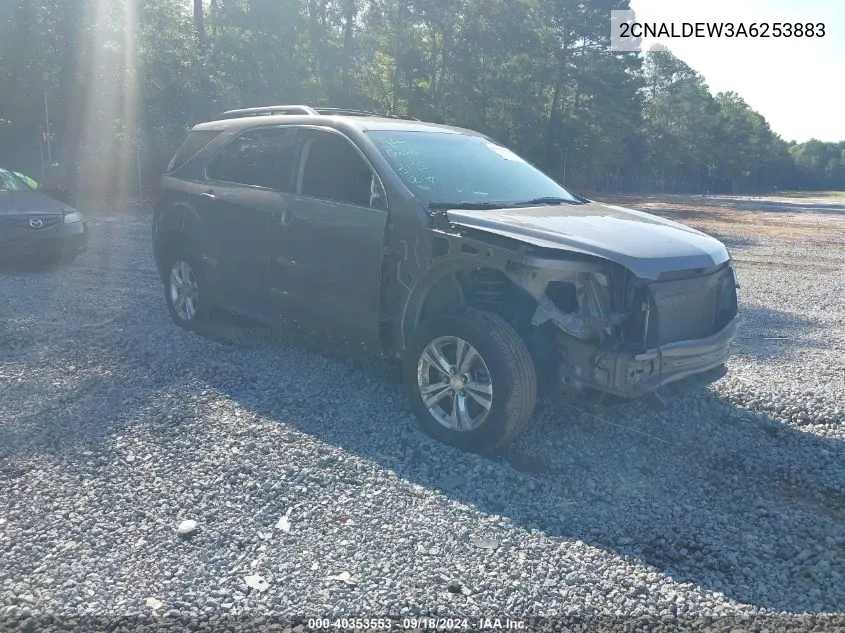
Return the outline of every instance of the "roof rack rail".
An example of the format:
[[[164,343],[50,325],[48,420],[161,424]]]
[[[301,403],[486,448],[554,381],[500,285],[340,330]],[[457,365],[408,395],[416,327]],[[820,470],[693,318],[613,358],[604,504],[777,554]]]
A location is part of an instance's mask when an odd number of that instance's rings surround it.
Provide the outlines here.
[[[276,105],[230,110],[222,113],[218,118],[226,119],[256,116],[287,115],[329,115],[375,117],[381,117],[417,121],[418,119],[409,115],[385,114],[353,109],[325,107],[315,108],[305,105]]]
[[[304,105],[279,105],[275,106],[267,106],[230,110],[222,113],[221,118],[235,118],[253,116],[267,116],[279,114],[296,115],[317,115],[318,113],[311,107]]]

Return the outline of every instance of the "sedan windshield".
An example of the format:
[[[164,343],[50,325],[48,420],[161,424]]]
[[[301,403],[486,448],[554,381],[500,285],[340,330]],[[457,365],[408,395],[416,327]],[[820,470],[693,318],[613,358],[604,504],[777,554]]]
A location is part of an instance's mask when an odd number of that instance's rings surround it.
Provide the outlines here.
[[[0,169],[0,191],[31,191],[31,187],[11,173],[3,169]]]
[[[415,196],[431,208],[442,208],[452,206],[472,207],[482,209],[530,203],[545,204],[579,203],[571,193],[507,148],[481,137],[467,134],[430,131],[367,131],[368,135],[392,167]]]

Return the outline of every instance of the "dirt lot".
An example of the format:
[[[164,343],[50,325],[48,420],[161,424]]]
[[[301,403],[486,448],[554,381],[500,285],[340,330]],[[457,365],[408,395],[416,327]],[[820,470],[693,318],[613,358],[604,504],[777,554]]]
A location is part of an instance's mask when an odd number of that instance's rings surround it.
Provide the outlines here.
[[[505,456],[487,459],[461,453],[422,437],[403,401],[393,363],[356,355],[298,333],[221,320],[208,337],[181,332],[168,318],[151,254],[149,210],[135,208],[120,214],[91,213],[91,250],[75,264],[47,272],[0,272],[0,624],[32,616],[240,616],[242,628],[264,616],[393,616],[398,620],[420,614],[464,617],[603,616],[604,627],[643,617],[643,628],[673,630],[707,616],[755,615],[763,629],[788,616],[797,629],[832,623],[798,615],[845,612],[845,196],[778,198],[650,196],[606,199],[690,224],[725,241],[737,261],[743,327],[726,377],[707,390],[671,401],[667,410],[656,414],[640,403],[615,406],[541,403],[533,430]],[[192,539],[179,539],[175,528],[187,518],[200,525]],[[245,578],[258,575],[270,584],[263,591],[248,587]]]
[[[606,202],[654,213],[684,223],[711,234],[724,237],[726,242],[733,240],[746,240],[751,237],[764,237],[783,238],[788,242],[797,238],[806,239],[816,244],[842,245],[845,238],[845,194],[839,198],[835,195],[790,197],[696,196],[669,195],[651,196],[604,196],[598,199]]]

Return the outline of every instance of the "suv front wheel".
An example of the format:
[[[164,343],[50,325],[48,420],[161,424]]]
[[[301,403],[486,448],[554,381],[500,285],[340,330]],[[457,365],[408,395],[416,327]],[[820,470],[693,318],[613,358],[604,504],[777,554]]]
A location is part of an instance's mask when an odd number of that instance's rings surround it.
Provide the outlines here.
[[[527,348],[515,330],[498,315],[472,308],[463,308],[427,319],[413,333],[404,357],[404,382],[411,407],[423,429],[434,438],[472,452],[489,453],[506,446],[527,428],[535,407],[537,387],[535,369]]]

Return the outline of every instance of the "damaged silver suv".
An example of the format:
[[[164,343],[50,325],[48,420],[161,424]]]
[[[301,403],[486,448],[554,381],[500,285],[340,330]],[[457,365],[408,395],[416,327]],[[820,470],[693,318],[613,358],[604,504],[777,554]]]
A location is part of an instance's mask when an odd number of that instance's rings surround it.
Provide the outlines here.
[[[395,116],[304,106],[274,106],[231,111],[193,128],[164,174],[154,216],[154,253],[171,316],[179,326],[195,330],[216,308],[267,321],[292,321],[321,330],[327,329],[403,359],[406,396],[422,428],[437,439],[474,451],[490,452],[505,446],[528,427],[540,384],[577,392],[601,392],[624,398],[647,396],[668,385],[709,382],[721,376],[738,326],[736,280],[728,251],[720,241],[683,225],[633,210],[596,203],[574,195],[502,145],[479,133]]]

